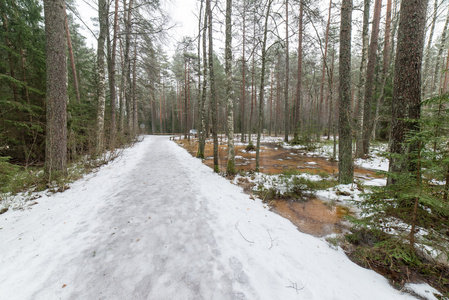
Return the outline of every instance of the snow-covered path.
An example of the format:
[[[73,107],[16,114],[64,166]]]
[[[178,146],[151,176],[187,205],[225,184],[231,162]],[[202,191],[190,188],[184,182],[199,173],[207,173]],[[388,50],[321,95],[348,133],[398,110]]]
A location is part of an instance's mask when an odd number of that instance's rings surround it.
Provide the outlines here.
[[[259,202],[251,200],[240,188],[231,184],[165,137],[147,136],[143,141],[124,151],[122,157],[72,185],[68,191],[38,199],[39,203],[24,211],[10,211],[0,216],[0,299],[249,299],[414,299],[393,289],[382,276],[351,263],[341,249],[335,251],[323,240],[301,233],[287,220],[271,212]]]

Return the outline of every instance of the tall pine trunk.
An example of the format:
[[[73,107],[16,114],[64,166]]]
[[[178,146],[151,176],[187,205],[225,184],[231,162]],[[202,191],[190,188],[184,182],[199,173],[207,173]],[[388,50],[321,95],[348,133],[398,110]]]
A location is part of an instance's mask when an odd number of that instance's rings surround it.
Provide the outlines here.
[[[377,130],[379,119],[380,106],[383,102],[384,95],[386,83],[388,76],[390,58],[390,54],[391,22],[391,12],[392,0],[387,0],[385,31],[384,43],[383,54],[383,63],[381,77],[380,81],[381,85],[378,97],[377,96],[375,114],[373,121],[372,138],[374,141],[377,137]]]
[[[45,170],[50,182],[59,175],[66,175],[67,171],[67,86],[66,82],[67,72],[66,47],[66,36],[64,28],[65,19],[64,16],[64,4],[63,0],[44,0],[45,27],[46,43],[46,74],[47,78],[46,101],[46,140],[45,163]]]
[[[424,40],[424,34],[426,19],[427,0],[402,0],[398,32],[398,41],[396,53],[394,76],[392,107],[392,126],[390,140],[390,150],[391,154],[389,166],[389,170],[392,174],[412,169],[413,162],[407,157],[409,153],[413,152],[413,145],[408,144],[406,140],[406,134],[412,130],[419,130],[418,120],[420,116],[421,84],[421,69]],[[387,182],[392,185],[395,181],[391,176]]]
[[[351,52],[351,30],[352,8],[352,0],[343,0],[341,8],[340,46],[339,76],[340,80],[339,95],[339,155],[338,159],[339,175],[339,184],[348,184],[353,182],[353,171],[352,148],[351,121],[351,86],[350,82]]]
[[[382,0],[375,0],[372,29],[371,34],[371,39],[369,47],[368,63],[367,67],[366,80],[364,101],[363,124],[363,155],[367,155],[369,153],[369,149],[371,134],[372,122],[371,118],[373,91],[374,93],[374,85],[375,69],[377,58],[378,37],[379,31],[380,16],[381,12]]]

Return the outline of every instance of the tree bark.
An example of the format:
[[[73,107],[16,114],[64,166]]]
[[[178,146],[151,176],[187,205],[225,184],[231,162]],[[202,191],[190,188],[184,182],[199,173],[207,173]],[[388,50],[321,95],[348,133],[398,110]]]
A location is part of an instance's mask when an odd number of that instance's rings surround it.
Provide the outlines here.
[[[133,69],[133,75],[132,96],[132,135],[134,136],[137,134],[138,130],[138,113],[137,92],[137,75],[136,71],[137,53],[137,40],[136,38],[134,45]]]
[[[198,126],[197,128],[199,129],[198,136],[198,148],[196,156],[198,158],[203,158],[204,154],[201,155],[200,148],[201,148],[202,138],[202,133],[201,135],[202,127],[202,112],[203,114],[202,107],[203,103],[202,105],[201,74],[201,35],[202,27],[201,29],[202,24],[203,0],[201,0],[200,3],[200,9],[198,19],[198,43],[197,47],[198,63],[197,67],[198,69],[198,100],[197,98],[198,104]]]
[[[98,9],[99,17],[100,31],[98,39],[97,54],[97,62],[98,82],[97,91],[98,95],[97,112],[97,121],[96,144],[96,153],[99,154],[104,150],[104,133],[105,99],[106,86],[105,79],[105,51],[104,51],[107,28],[106,21],[107,23],[107,4],[106,0],[99,0],[98,3],[99,8]]]
[[[427,46],[425,49],[425,54],[424,65],[423,74],[422,72],[423,78],[422,97],[425,97],[430,76],[429,77],[428,70],[430,62],[430,50],[432,43],[433,36],[437,17],[438,5],[438,0],[434,0],[434,7],[431,24],[431,27],[428,41]]]
[[[371,117],[372,103],[374,84],[375,68],[377,59],[377,55],[378,39],[380,18],[381,12],[382,0],[375,0],[372,29],[371,34],[371,39],[369,47],[368,63],[367,67],[366,78],[365,93],[364,100],[363,133],[363,155],[367,155],[369,153],[369,149],[371,134],[372,122]]]
[[[383,64],[380,82],[381,82],[381,85],[378,98],[377,97],[376,104],[375,115],[373,120],[372,139],[375,140],[377,136],[377,125],[379,121],[379,114],[381,103],[383,103],[383,100],[386,83],[388,76],[390,57],[390,49],[391,27],[391,12],[392,0],[387,0],[385,31],[384,45],[383,52]]]
[[[441,59],[440,59],[443,55],[444,48],[446,43],[447,33],[449,21],[449,6],[447,16],[444,27],[441,35],[441,39],[438,52],[438,55],[436,56],[437,60],[435,65],[434,78],[433,84],[431,88],[431,92],[435,92],[435,88],[439,86],[438,82],[439,80],[439,74],[441,73],[440,64]]]
[[[246,24],[245,26],[246,12],[246,2],[247,1],[243,0],[243,20],[242,31],[243,29],[242,36],[242,90],[241,115],[241,142],[243,143],[245,140],[245,113],[246,109],[245,105],[246,89],[246,81],[245,68],[246,64],[245,57],[245,32]]]
[[[296,94],[295,115],[295,119],[294,117],[295,122],[294,127],[295,125],[294,139],[298,139],[300,128],[300,120],[301,98],[301,88],[302,66],[302,47],[303,25],[303,0],[300,0],[299,18],[298,41],[298,70],[297,77]]]
[[[409,170],[412,165],[408,158],[404,159],[404,155],[413,150],[407,142],[406,135],[411,130],[419,130],[419,126],[417,122],[420,116],[421,84],[421,68],[423,51],[425,23],[426,19],[427,0],[402,0],[399,24],[394,76],[392,107],[392,126],[390,140],[390,156],[389,171],[395,173]],[[395,181],[391,176],[387,182],[392,185]]]
[[[324,92],[325,78],[327,61],[328,43],[329,39],[330,23],[331,18],[332,0],[330,0],[329,3],[328,18],[326,26],[325,37],[325,43],[323,59],[322,71],[322,75],[320,89],[320,115],[323,115],[324,120],[326,116],[325,112],[324,97]],[[325,122],[323,122],[323,126],[325,126]]]
[[[115,0],[113,32],[112,48],[111,51],[110,61],[108,65],[109,75],[109,83],[111,103],[111,114],[110,149],[113,151],[115,148],[116,130],[116,103],[117,99],[116,90],[116,51],[117,43],[118,21],[118,9],[119,1]]]
[[[68,49],[68,53],[70,58],[72,73],[74,87],[76,98],[78,103],[80,103],[80,95],[79,91],[77,74],[76,69],[73,51],[72,43],[68,24],[68,21],[66,9],[64,7],[65,19],[65,27],[67,39]]]
[[[338,159],[339,173],[339,184],[348,184],[353,182],[353,171],[352,148],[351,123],[351,88],[350,81],[351,51],[351,30],[352,8],[352,0],[343,0],[341,8],[340,46],[339,76],[340,80],[339,95],[339,155]]]
[[[64,12],[64,2],[61,0],[44,0],[45,26],[45,31],[47,43],[46,48],[47,72],[46,109],[46,142],[45,165],[45,170],[50,182],[59,175],[67,175],[67,86],[66,82],[67,72],[66,47],[66,34],[64,28],[65,21]]]
[[[264,87],[266,56],[266,44],[267,40],[268,22],[272,0],[268,0],[267,9],[265,17],[264,33],[263,37],[261,58],[262,62],[261,71],[261,76],[259,96],[259,104],[258,127],[257,139],[256,152],[256,167],[255,172],[259,172],[260,168],[259,164],[260,160],[259,156],[260,150],[260,146],[261,134],[263,126],[263,114],[264,92]]]
[[[232,25],[231,21],[232,11],[232,0],[226,0],[226,19],[225,23],[226,29],[225,36],[225,62],[226,84],[227,112],[227,121],[228,143],[228,152],[227,171],[226,171],[228,175],[233,175],[236,173],[235,162],[234,137],[234,116],[233,99],[232,76]]]
[[[127,119],[127,124],[125,132],[132,136],[132,98],[131,91],[132,87],[131,74],[130,48],[131,40],[132,20],[133,0],[129,0],[128,6],[126,6],[126,0],[124,0],[125,16],[125,39],[124,60],[124,64],[125,88],[124,92],[125,92],[126,111]]]
[[[214,172],[219,173],[218,148],[218,140],[217,131],[218,127],[217,116],[217,102],[216,93],[214,72],[213,59],[213,46],[212,23],[212,14],[211,3],[210,5],[211,0],[206,0],[206,8],[208,16],[208,31],[209,47],[208,51],[209,67],[209,73],[211,96],[211,102],[212,124],[213,146],[214,168]]]
[[[288,25],[288,0],[285,0],[286,12],[285,10],[286,18],[286,39],[285,43],[286,47],[285,54],[286,55],[285,60],[286,65],[285,68],[286,76],[285,80],[284,93],[284,115],[285,113],[284,122],[284,142],[288,142],[289,138],[288,136],[289,134],[289,120],[288,101],[289,79],[289,48]],[[300,18],[300,24],[302,24],[302,18]],[[301,35],[301,27],[299,31]],[[302,39],[300,38],[300,43]],[[298,72],[300,72],[299,69]]]
[[[203,45],[202,43],[203,51],[203,75],[202,98],[200,107],[201,113],[201,126],[199,135],[200,137],[200,141],[199,143],[197,157],[204,158],[205,143],[206,135],[206,117],[207,81],[207,73],[208,75],[207,68],[207,46],[206,48],[207,41],[206,36],[208,24],[208,13],[206,10],[204,15],[203,36]]]
[[[366,68],[366,62],[368,54],[369,40],[369,22],[370,0],[364,0],[364,12],[363,16],[362,39],[362,53],[360,69],[359,81],[358,85],[357,112],[357,124],[356,147],[356,157],[361,157],[364,155],[363,148],[363,141],[364,117],[364,100],[365,90]]]

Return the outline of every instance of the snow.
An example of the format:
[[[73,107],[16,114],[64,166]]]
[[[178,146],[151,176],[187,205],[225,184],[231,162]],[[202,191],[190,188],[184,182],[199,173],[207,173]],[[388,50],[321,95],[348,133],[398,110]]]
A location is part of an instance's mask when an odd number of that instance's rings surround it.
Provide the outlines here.
[[[409,295],[393,289],[383,277],[373,271],[361,268],[348,259],[342,249],[334,249],[324,240],[300,232],[287,220],[272,212],[259,200],[251,200],[240,188],[221,177],[166,137],[147,136],[143,141],[124,151],[121,157],[71,185],[69,190],[37,199],[37,204],[22,210],[11,210],[0,216],[0,299],[226,299],[415,299]]]
[[[442,296],[440,295],[442,294],[432,287],[431,287],[427,284],[422,284],[424,283],[418,284],[411,284],[409,283],[405,285],[405,288],[414,292],[425,299],[433,300],[433,299],[437,300],[437,297],[434,296],[434,294]]]

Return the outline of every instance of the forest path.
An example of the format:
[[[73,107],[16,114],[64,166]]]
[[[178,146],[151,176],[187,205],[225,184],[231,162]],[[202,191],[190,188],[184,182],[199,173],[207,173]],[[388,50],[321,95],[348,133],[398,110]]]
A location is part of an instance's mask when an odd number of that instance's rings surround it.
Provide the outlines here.
[[[67,191],[39,199],[39,203],[24,211],[10,211],[0,216],[0,299],[289,299],[414,299],[393,289],[382,276],[351,263],[341,249],[334,250],[324,240],[301,233],[287,220],[271,212],[258,201],[253,201],[238,187],[221,177],[165,137],[147,136],[143,141],[126,150],[120,158],[72,185]]]

